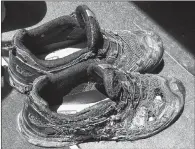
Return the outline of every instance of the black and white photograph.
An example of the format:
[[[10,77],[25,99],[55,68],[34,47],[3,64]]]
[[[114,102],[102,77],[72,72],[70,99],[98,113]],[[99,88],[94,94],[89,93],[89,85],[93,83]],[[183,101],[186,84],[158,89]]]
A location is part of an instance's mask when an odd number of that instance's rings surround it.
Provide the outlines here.
[[[195,1],[80,1],[50,0],[48,1],[1,1],[1,144],[1,149],[131,149],[195,149]]]

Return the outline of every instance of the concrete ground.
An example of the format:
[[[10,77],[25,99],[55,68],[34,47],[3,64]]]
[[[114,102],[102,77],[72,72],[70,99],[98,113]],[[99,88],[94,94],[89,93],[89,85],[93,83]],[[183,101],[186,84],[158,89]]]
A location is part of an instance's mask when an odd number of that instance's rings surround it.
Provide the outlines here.
[[[164,65],[160,74],[164,76],[173,76],[181,80],[185,85],[187,94],[185,102],[185,108],[180,118],[172,125],[158,134],[149,138],[131,142],[93,142],[80,144],[81,149],[129,149],[155,149],[159,148],[170,149],[194,149],[194,129],[195,123],[194,117],[195,81],[193,74],[194,62],[193,56],[187,52],[186,46],[169,33],[146,13],[140,9],[138,4],[126,2],[45,2],[47,3],[39,2],[33,3],[33,10],[30,6],[30,4],[27,5],[23,2],[22,6],[12,7],[9,4],[9,8],[20,9],[17,11],[8,12],[8,15],[2,27],[2,41],[10,40],[18,28],[33,28],[42,24],[59,16],[70,14],[80,4],[86,4],[94,11],[101,27],[113,30],[118,30],[122,29],[129,30],[133,30],[137,29],[132,22],[135,21],[143,29],[149,28],[153,29],[161,36],[164,43],[165,50],[164,59]],[[24,99],[27,97],[14,90],[12,90],[6,97],[2,98],[2,149],[38,149],[40,148],[30,144],[23,139],[17,131],[16,117],[22,108]],[[27,12],[22,12],[22,8],[26,8]],[[12,20],[9,20],[8,16],[12,17]],[[23,21],[23,24],[18,22]],[[11,21],[12,25],[9,25]]]

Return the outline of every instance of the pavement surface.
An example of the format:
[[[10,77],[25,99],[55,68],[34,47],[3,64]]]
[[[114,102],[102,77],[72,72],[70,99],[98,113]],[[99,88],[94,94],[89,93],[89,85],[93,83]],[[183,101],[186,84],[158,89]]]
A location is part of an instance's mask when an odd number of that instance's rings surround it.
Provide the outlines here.
[[[48,21],[60,16],[69,14],[74,11],[79,4],[86,4],[93,10],[102,28],[117,30],[123,29],[128,30],[135,30],[137,29],[132,22],[136,22],[143,29],[149,28],[154,30],[161,36],[164,43],[165,51],[164,58],[164,62],[159,69],[162,76],[173,76],[181,80],[186,88],[186,97],[184,111],[178,120],[172,125],[158,134],[149,138],[131,142],[113,142],[115,141],[107,142],[104,141],[79,144],[82,149],[131,149],[155,149],[159,148],[168,149],[194,149],[194,130],[195,122],[194,118],[195,84],[195,79],[193,74],[194,62],[193,55],[188,52],[185,45],[175,38],[172,34],[168,32],[145,12],[140,9],[139,5],[131,2],[45,2],[47,3],[42,2],[28,3],[20,2],[20,6],[17,2],[17,7],[10,6],[11,1],[7,6],[8,14],[5,19],[5,22],[2,27],[2,41],[6,41],[11,39],[18,28],[33,28]],[[25,141],[20,135],[17,130],[16,118],[23,105],[23,101],[27,95],[23,95],[14,90],[10,90],[10,92],[3,95],[1,100],[2,102],[2,149],[39,149],[39,147],[32,145]],[[182,62],[183,60],[187,63],[185,68]],[[9,8],[16,9],[14,10],[9,12]],[[27,12],[22,12],[24,7]],[[12,21],[12,25],[7,25]],[[23,20],[23,23],[17,23]],[[144,4],[148,6],[148,3]],[[62,148],[66,149],[66,147]]]

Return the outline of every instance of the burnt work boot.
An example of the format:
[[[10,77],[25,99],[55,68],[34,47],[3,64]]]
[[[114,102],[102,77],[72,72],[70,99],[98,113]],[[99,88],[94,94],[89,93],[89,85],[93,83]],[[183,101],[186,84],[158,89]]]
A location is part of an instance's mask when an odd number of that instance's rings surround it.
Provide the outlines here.
[[[163,130],[176,120],[181,113],[184,106],[185,90],[184,86],[178,79],[172,78],[165,78],[158,75],[149,74],[129,73],[115,68],[111,65],[105,64],[92,64],[88,67],[87,62],[82,62],[63,71],[63,76],[62,73],[49,76],[41,76],[34,80],[33,88],[28,97],[25,101],[23,109],[18,116],[18,124],[19,132],[32,144],[45,147],[58,147],[87,142],[91,140],[100,141],[124,141],[135,140],[151,136]],[[85,99],[87,100],[95,101],[85,108],[79,111],[62,112],[58,113],[56,110],[52,110],[55,101],[57,104],[62,103],[62,99],[66,100],[66,97],[70,98],[71,94],[75,97],[76,92],[78,100],[84,95],[79,96],[79,91],[77,88],[79,85],[89,81],[94,81],[102,87],[100,88],[93,88],[105,96],[98,100]],[[90,95],[87,98],[97,98]],[[75,89],[77,90],[73,93],[70,92]]]
[[[13,40],[14,42],[14,50],[11,50],[9,58],[10,64],[9,62],[10,81],[13,87],[23,93],[31,90],[33,80],[39,76],[44,74],[55,73],[83,61],[87,61],[92,59],[96,62],[103,63],[107,63],[113,65],[113,67],[124,70],[128,72],[134,72],[134,71],[142,73],[150,72],[157,67],[161,60],[164,52],[162,40],[158,35],[153,32],[138,30],[140,31],[126,31],[122,30],[115,33],[111,31],[101,30],[94,14],[86,5],[79,5],[76,9],[70,16],[62,17],[37,28],[28,31],[22,30],[16,34]],[[69,47],[79,47],[77,52],[73,52],[69,55],[63,56],[68,50],[66,49],[62,50],[61,48],[66,48]],[[65,40],[59,42],[58,39],[59,33],[66,35]],[[78,44],[84,44],[84,48],[81,49]]]

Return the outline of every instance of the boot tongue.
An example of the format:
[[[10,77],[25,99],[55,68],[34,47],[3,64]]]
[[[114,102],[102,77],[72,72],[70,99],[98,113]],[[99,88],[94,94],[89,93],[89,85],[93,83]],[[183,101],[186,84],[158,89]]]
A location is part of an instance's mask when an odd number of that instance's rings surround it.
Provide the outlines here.
[[[94,75],[97,76],[103,80],[105,77],[106,76],[110,73],[108,72],[112,70],[109,70],[113,68],[111,65],[107,64],[101,64],[95,65],[97,64],[91,64],[88,69],[87,72],[88,70],[88,74],[94,76]]]
[[[120,90],[120,85],[118,76],[115,71],[115,67],[114,69],[111,65],[107,64],[102,64],[96,65],[92,64],[89,68],[88,71],[90,75],[91,73],[94,79],[95,77],[96,81],[99,77],[103,83],[105,90],[106,94],[108,95],[110,99],[115,100],[117,96],[118,97]]]

